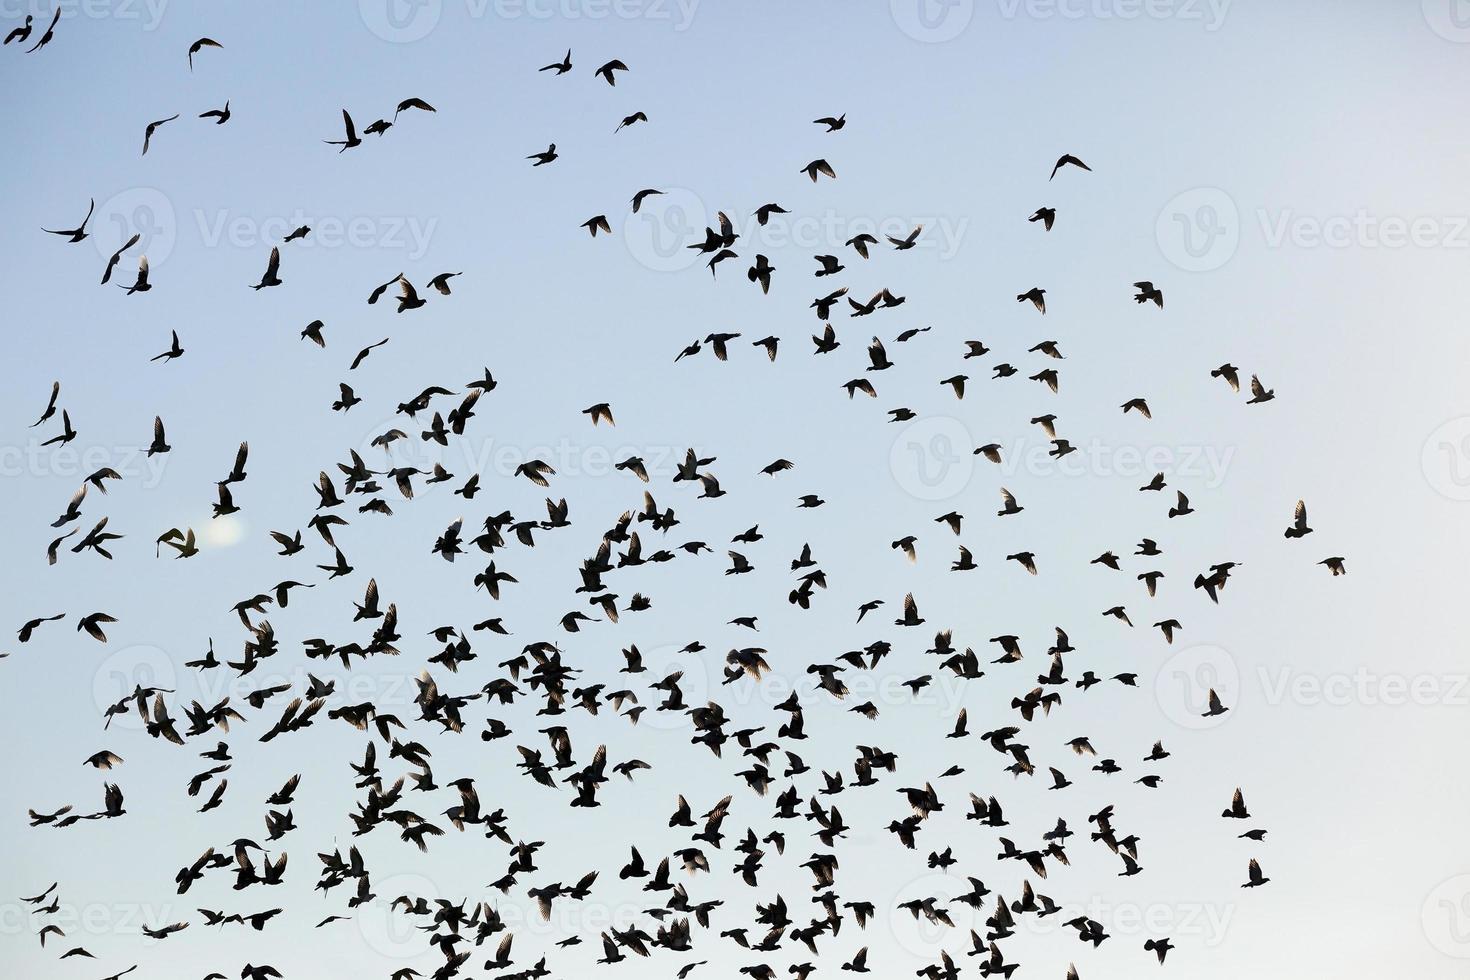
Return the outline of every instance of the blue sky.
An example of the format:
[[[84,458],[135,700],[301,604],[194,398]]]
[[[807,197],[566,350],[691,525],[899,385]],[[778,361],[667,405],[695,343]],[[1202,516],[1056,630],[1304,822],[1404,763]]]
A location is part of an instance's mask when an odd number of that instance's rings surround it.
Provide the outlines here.
[[[1142,838],[1144,875],[1119,880],[1112,856],[1084,845],[1041,891],[1108,924],[1115,938],[1094,952],[1062,932],[1027,930],[1006,951],[1033,975],[1124,976],[1146,968],[1143,939],[1173,935],[1172,967],[1195,977],[1460,976],[1470,944],[1470,848],[1452,831],[1470,803],[1457,763],[1469,693],[1460,614],[1470,490],[1470,405],[1463,384],[1470,203],[1461,115],[1470,36],[1449,2],[1278,2],[677,3],[429,3],[409,8],[362,4],[69,5],[49,48],[0,51],[6,317],[0,432],[6,624],[67,610],[28,645],[1,642],[7,729],[23,747],[0,764],[11,858],[0,865],[0,942],[27,976],[91,977],[141,962],[140,976],[188,976],[268,960],[289,977],[433,968],[439,957],[378,907],[314,931],[342,902],[313,892],[315,852],[346,846],[360,734],[333,723],[259,746],[257,718],[241,730],[224,807],[196,816],[182,794],[198,758],[120,725],[103,734],[101,706],[155,677],[187,700],[247,694],[258,682],[200,681],[181,666],[207,646],[239,653],[233,603],[290,576],[319,584],[270,618],[284,642],[268,681],[334,677],[342,691],[408,712],[432,626],[504,615],[516,636],[477,643],[482,659],[441,685],[469,691],[574,606],[575,564],[644,486],[609,464],[636,452],[650,464],[653,494],[685,521],[668,540],[706,539],[718,553],[612,578],[623,601],[642,590],[655,608],[562,640],[590,677],[612,672],[635,642],[652,670],[685,669],[687,701],[718,697],[741,728],[766,724],[807,665],[883,637],[898,645],[873,724],[809,694],[807,763],[848,772],[857,742],[897,751],[902,768],[882,786],[836,798],[855,833],[839,849],[839,891],[879,904],[867,934],[826,940],[832,958],[868,942],[875,971],[917,971],[938,952],[893,903],[965,887],[923,868],[923,853],[952,842],[965,868],[1014,899],[1018,866],[993,862],[995,837],[961,820],[966,789],[1002,797],[1020,841],[1065,812],[1075,828],[1107,801]],[[662,826],[681,790],[699,813],[733,790],[735,831],[766,824],[768,809],[678,727],[649,711],[636,729],[612,718],[568,717],[579,759],[599,743],[654,764],[589,817],[508,770],[517,740],[433,739],[439,782],[470,774],[519,837],[549,841],[532,884],[573,879],[635,842],[646,856],[678,847]],[[393,407],[432,383],[460,391],[488,365],[498,380],[465,439],[436,454],[416,436],[395,460],[482,474],[483,495],[468,503],[436,486],[388,518],[350,514],[345,548],[359,572],[329,584],[311,567],[329,554],[276,558],[267,530],[305,527],[316,474],[397,424]],[[1139,688],[1097,687],[1025,733],[1034,755],[1077,779],[1064,805],[1038,781],[1015,783],[976,740],[935,746],[962,704],[978,732],[1004,717],[1060,624],[1078,647],[1068,671],[1137,672]],[[553,462],[575,526],[502,558],[524,583],[496,607],[427,548],[453,518],[540,514],[546,494],[511,473],[536,456]],[[205,847],[264,833],[261,802],[294,771],[302,772],[287,885],[233,895],[220,877],[177,899],[171,876]],[[361,841],[378,892],[480,897],[504,866],[503,848],[452,832],[423,855],[380,831]],[[597,953],[595,930],[649,905],[605,868],[595,898],[546,926],[529,917],[515,952],[577,976]],[[300,657],[304,637],[339,637],[370,573],[404,613],[404,655],[347,671]],[[921,655],[934,625],[980,651],[1000,632],[1022,635],[1028,658],[966,687],[940,683],[917,702],[894,683],[938,666]],[[84,509],[123,533],[114,563],[75,554],[46,567],[52,522],[83,476],[105,463],[126,477]],[[728,851],[690,893],[726,900],[727,928],[779,890],[805,916],[805,827],[750,891],[728,876]],[[80,761],[103,746],[120,753],[128,816],[58,831],[25,827],[25,808],[96,807],[104,780]],[[813,358],[811,299],[833,281],[864,297],[886,286],[909,300],[863,321],[838,317],[839,351]],[[881,827],[903,813],[896,793],[958,761],[967,774],[940,782],[949,807],[903,859]],[[14,899],[54,881],[92,961],[55,961]],[[130,298],[96,280],[125,227],[145,231],[155,289]],[[774,677],[720,688],[721,652],[753,640],[725,620],[757,614]],[[276,906],[289,909],[261,934],[193,927],[156,945],[136,926]],[[400,271],[417,284],[454,271],[453,292],[402,318],[363,297]],[[741,255],[712,276],[680,247],[724,209],[742,231]],[[787,564],[807,541],[832,584],[805,614],[786,604]],[[411,96],[435,105],[339,156],[342,108],[363,127]],[[668,481],[686,446],[710,457],[729,496],[709,502]],[[64,452],[40,448],[35,420],[55,379],[80,438]],[[211,522],[208,505],[242,438],[252,449],[236,521]],[[855,233],[921,225],[920,247],[859,260],[842,244]],[[895,362],[871,400],[842,395],[876,333]],[[1239,784],[1271,836],[1248,848],[1216,814]],[[1275,403],[1251,407],[1207,372],[1227,360],[1278,390]],[[1244,563],[1218,608],[1187,586],[1196,571],[1227,558]],[[1195,504],[1187,531],[1163,518],[1168,500],[1135,491],[1158,469]],[[153,558],[151,538],[187,523],[206,544],[188,563]],[[1159,598],[1144,596],[1132,545],[1145,534],[1165,545]],[[757,522],[756,575],[725,577],[724,543]],[[273,243],[301,223],[317,232],[283,249],[282,288],[253,292]],[[950,575],[956,540],[932,518],[961,510],[979,571]],[[1126,769],[1107,780],[1062,753],[1082,733]],[[1048,338],[1062,345],[1060,393],[1023,379],[1045,365],[1026,348]],[[709,935],[695,949],[723,976],[760,958]],[[714,331],[741,332],[728,363],[673,355]],[[1050,411],[1080,452],[1056,464],[1030,418]],[[1157,793],[1131,783],[1155,738],[1174,751]],[[1214,683],[1235,693],[1224,721],[1203,726],[1190,706]],[[119,618],[104,647],[75,633],[74,616],[103,609]],[[74,246],[40,232],[79,221],[94,197],[93,238]],[[930,624],[912,632],[886,627],[910,590]],[[778,268],[768,297],[742,275],[756,251]],[[1318,531],[1301,543],[1281,539],[1299,497]],[[164,417],[173,453],[142,459],[154,415]],[[813,280],[813,253],[843,254],[844,276]],[[345,379],[367,400],[344,416],[327,409]],[[1164,311],[1130,302],[1137,279],[1162,286]],[[526,702],[504,716],[532,740],[543,723]],[[1028,508],[1020,518],[993,519],[1003,484]],[[1107,548],[1129,557],[1125,577],[1086,564]],[[1049,290],[1045,320],[1013,298],[1036,284]],[[1266,889],[1239,890],[1251,855],[1274,879]],[[611,401],[618,426],[591,428],[581,409]],[[179,362],[151,363],[174,329],[188,352]],[[1170,647],[1147,624],[1172,614],[1185,631]],[[591,72],[616,57],[631,68],[611,89]],[[993,440],[1007,451],[1000,471],[967,451]],[[839,177],[813,185],[798,170],[820,156]],[[1023,547],[1039,556],[1035,579],[1002,559]],[[531,909],[520,888],[498,901],[509,922]],[[762,230],[749,215],[770,201],[791,211]],[[915,566],[888,548],[905,533],[920,537]],[[963,402],[938,383],[961,369],[972,377]],[[325,351],[297,339],[312,319],[325,321]],[[229,100],[234,118],[221,128],[194,117]],[[1024,220],[1043,204],[1059,211],[1050,234]],[[140,157],[143,126],[180,112]],[[1064,151],[1094,168],[1046,177]],[[614,234],[590,239],[579,223],[606,213]],[[775,364],[749,343],[770,333],[783,338]],[[666,191],[633,217],[627,202],[642,187]],[[809,120],[846,112],[847,128],[827,136]],[[1350,574],[1333,580],[1315,561],[1344,554]],[[200,35],[223,43],[186,65],[185,51]],[[983,339],[995,353],[963,363],[964,339]],[[851,611],[872,597],[887,604],[859,627]],[[555,141],[561,158],[544,168],[524,159]],[[354,352],[387,336],[391,341],[348,374]],[[779,456],[797,467],[773,481],[757,471]],[[1098,615],[1123,601],[1138,630]],[[572,48],[572,74],[537,73]],[[920,413],[912,427],[886,422],[898,404]],[[1152,421],[1116,410],[1146,395]],[[674,652],[694,638],[711,648],[700,660]],[[1027,370],[991,383],[999,360]],[[551,944],[592,928],[580,950]],[[0,5],[7,31],[25,8]],[[650,122],[613,133],[636,110]]]

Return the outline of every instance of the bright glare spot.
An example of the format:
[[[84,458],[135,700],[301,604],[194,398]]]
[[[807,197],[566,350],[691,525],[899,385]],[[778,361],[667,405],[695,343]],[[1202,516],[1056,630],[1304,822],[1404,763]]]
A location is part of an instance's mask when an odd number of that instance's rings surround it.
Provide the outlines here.
[[[233,546],[242,540],[246,532],[245,522],[232,515],[228,515],[207,522],[197,536],[202,545],[211,548],[223,548]]]

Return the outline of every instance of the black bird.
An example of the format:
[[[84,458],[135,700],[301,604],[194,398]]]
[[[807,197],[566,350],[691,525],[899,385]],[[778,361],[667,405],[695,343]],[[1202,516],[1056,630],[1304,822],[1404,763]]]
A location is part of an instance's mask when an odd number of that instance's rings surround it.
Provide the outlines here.
[[[62,7],[58,3],[47,29],[32,48],[28,49],[28,53],[32,53],[46,46],[53,40],[56,27],[61,17]],[[27,37],[30,29],[30,18],[28,15],[26,24]]]
[[[324,140],[323,142],[329,145],[337,145],[341,147],[339,154],[347,149],[359,146],[362,142],[356,131],[352,118],[347,110],[343,109],[342,114],[345,131],[345,139],[338,141]]]
[[[250,287],[257,291],[263,288],[278,286],[282,284],[282,280],[278,276],[280,261],[279,247],[273,247],[268,261],[267,268],[258,284]]]
[[[150,358],[150,361],[168,361],[182,356],[185,351],[181,345],[176,331],[171,331],[171,344],[169,349],[160,354]]]
[[[207,37],[201,37],[190,45],[187,56],[190,70],[192,72],[193,64],[192,57],[206,47],[218,48],[222,49],[224,47],[219,42]]]
[[[1050,175],[1049,180],[1055,177],[1056,173],[1064,166],[1070,165],[1090,172],[1091,168],[1078,158],[1070,154],[1063,154],[1057,161]]]
[[[550,64],[537,70],[541,72],[551,70],[560,75],[570,72],[572,68],[571,53],[570,49],[568,49],[562,61]]]
[[[610,86],[616,86],[616,78],[613,72],[620,71],[629,71],[628,66],[618,59],[614,59],[606,63],[597,69],[595,74],[605,79]]]
[[[89,237],[86,228],[95,208],[95,198],[89,202],[89,209],[83,221],[77,228],[69,230],[58,230],[42,229],[48,233],[66,237],[72,243],[78,243]]]
[[[107,284],[111,277],[113,271],[120,259],[123,253],[139,242],[140,238],[140,234],[134,234],[116,251],[111,255],[105,269],[104,274],[101,280],[101,284]]]
[[[648,117],[643,111],[638,111],[622,118],[619,124],[615,129],[615,133],[638,122],[648,122]]]
[[[159,127],[178,118],[178,114],[176,113],[169,117],[148,123],[145,129],[145,137],[142,151],[142,155],[146,155],[150,146],[151,139],[158,127]]]

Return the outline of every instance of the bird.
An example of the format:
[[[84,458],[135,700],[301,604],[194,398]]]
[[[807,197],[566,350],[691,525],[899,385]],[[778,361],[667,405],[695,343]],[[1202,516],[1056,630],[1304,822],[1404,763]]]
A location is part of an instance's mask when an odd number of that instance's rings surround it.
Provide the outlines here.
[[[766,256],[762,254],[757,254],[755,262],[746,273],[750,282],[759,282],[763,294],[769,294],[771,276],[774,270]]]
[[[147,456],[169,452],[172,447],[167,443],[164,426],[160,416],[155,416],[153,427],[153,439],[147,450]]]
[[[151,140],[154,134],[159,127],[167,123],[177,119],[179,114],[175,113],[174,115],[148,123],[145,129],[145,137],[143,142],[142,155],[146,155],[150,147]]]
[[[638,111],[622,118],[619,124],[614,131],[615,133],[633,125],[639,122],[648,122],[647,114],[641,111]]]
[[[1125,415],[1130,411],[1136,411],[1146,419],[1152,419],[1151,412],[1145,398],[1133,398],[1122,404],[1121,409]]]
[[[51,20],[46,30],[32,47],[26,53],[33,53],[48,45],[54,38],[55,30],[62,15],[62,9],[59,4],[55,9]],[[26,20],[27,38],[32,18],[28,16]]]
[[[923,225],[921,224],[916,226],[905,236],[901,238],[890,236],[886,236],[888,240],[895,250],[902,251],[911,249],[916,246],[917,240],[923,229]]]
[[[221,109],[211,109],[199,114],[198,118],[205,119],[213,119],[216,125],[222,125],[229,121],[232,115],[229,100],[227,100]]]
[[[595,73],[597,76],[601,77],[611,86],[616,86],[616,79],[615,72],[620,71],[629,71],[628,66],[618,59],[613,59],[598,68]]]
[[[1160,965],[1164,963],[1167,953],[1174,948],[1168,937],[1159,940],[1149,939],[1144,942],[1144,950],[1154,952]]]
[[[354,123],[351,116],[347,110],[343,108],[342,113],[345,135],[344,140],[324,140],[323,142],[329,145],[336,145],[340,146],[339,153],[360,146],[362,142],[356,131]]]
[[[1049,177],[1049,181],[1055,177],[1057,173],[1063,167],[1069,165],[1090,172],[1091,168],[1078,158],[1070,154],[1064,154],[1057,160]]]
[[[149,266],[146,254],[140,257],[137,276],[133,284],[121,287],[126,290],[126,295],[132,295],[136,293],[149,291],[153,288],[149,278]]]
[[[95,199],[91,199],[88,211],[83,221],[77,228],[69,230],[60,230],[42,229],[48,233],[68,238],[69,243],[78,243],[89,237],[86,229],[95,208]]]
[[[1256,375],[1252,375],[1250,385],[1252,397],[1247,400],[1247,404],[1258,404],[1273,400],[1275,396],[1274,388],[1267,390]]]
[[[142,235],[134,233],[118,250],[111,254],[100,283],[104,285],[108,283],[114,269],[120,260],[122,254],[140,241]]]
[[[178,336],[177,331],[171,331],[171,343],[169,349],[160,354],[150,358],[150,361],[157,361],[162,360],[166,362],[182,356],[185,352],[180,343]]]
[[[393,120],[396,123],[399,114],[410,109],[414,109],[430,113],[437,113],[436,109],[426,101],[417,97],[410,97],[399,102],[395,108]]]
[[[1284,535],[1287,539],[1299,538],[1311,533],[1313,529],[1307,525],[1307,513],[1304,500],[1298,500],[1295,506],[1292,523],[1286,529]]]
[[[224,47],[220,43],[208,37],[201,37],[192,43],[189,47],[187,55],[188,63],[191,73],[193,69],[193,56],[206,47],[221,49]]]
[[[1153,283],[1148,281],[1140,281],[1133,284],[1137,292],[1134,298],[1135,302],[1140,305],[1152,301],[1158,308],[1163,309],[1163,296],[1162,291],[1155,287]]]
[[[631,200],[632,210],[633,213],[639,213],[640,209],[645,201],[651,196],[664,195],[663,191],[649,188],[641,190],[636,193]]]
[[[813,183],[817,182],[819,176],[825,176],[831,179],[835,179],[836,175],[831,165],[824,159],[819,158],[812,161],[802,168],[800,172],[805,173]]]
[[[282,285],[282,281],[278,276],[280,261],[279,247],[273,247],[264,273],[259,283],[250,287],[257,291],[264,288]]]
[[[1031,302],[1036,309],[1044,315],[1046,311],[1045,296],[1046,290],[1034,286],[1033,288],[1016,296],[1018,302]]]
[[[571,51],[572,50],[568,49],[562,61],[549,64],[539,69],[538,72],[553,71],[558,75],[566,74],[572,70]]]
[[[4,39],[4,45],[8,45],[13,42],[18,42],[23,44],[29,37],[33,28],[33,15],[27,14],[22,26],[14,28],[9,32]]]

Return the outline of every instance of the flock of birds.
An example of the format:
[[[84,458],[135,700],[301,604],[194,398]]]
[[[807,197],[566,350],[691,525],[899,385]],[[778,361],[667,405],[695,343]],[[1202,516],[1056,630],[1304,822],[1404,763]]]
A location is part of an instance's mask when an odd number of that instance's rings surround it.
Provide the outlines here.
[[[919,774],[927,764],[869,744],[854,747],[850,771],[815,771],[803,761],[807,711],[825,703],[877,720],[878,705],[848,703],[852,678],[897,669],[915,696],[939,675],[1014,688],[1010,716],[990,719],[978,734],[961,708],[945,739],[977,738],[994,753],[995,770],[1019,781],[1041,776],[1057,791],[1074,784],[1061,767],[1069,754],[1106,777],[1123,769],[1084,736],[1033,747],[1032,725],[1098,684],[1135,685],[1136,673],[1072,675],[1068,633],[1057,627],[1040,675],[1028,681],[1020,635],[991,636],[997,657],[983,656],[936,624],[928,647],[905,632],[928,623],[913,592],[893,599],[895,631],[874,624],[871,643],[824,660],[784,667],[805,672],[813,685],[773,706],[769,724],[737,729],[717,697],[688,704],[679,669],[655,677],[632,645],[615,669],[578,648],[575,635],[596,629],[606,637],[622,615],[651,609],[653,597],[611,591],[626,570],[652,564],[700,562],[718,549],[699,539],[663,544],[684,518],[654,495],[681,495],[690,508],[726,495],[708,451],[690,448],[665,488],[637,455],[617,462],[638,502],[605,523],[576,569],[576,606],[544,633],[492,666],[481,656],[490,643],[517,644],[503,615],[401,633],[400,610],[348,557],[359,514],[390,515],[428,486],[451,482],[467,507],[481,489],[482,474],[381,464],[353,450],[323,469],[302,508],[302,527],[269,532],[290,572],[233,605],[244,636],[235,659],[208,650],[185,668],[246,676],[289,650],[342,667],[419,648],[424,631],[436,646],[416,682],[415,714],[386,712],[371,700],[347,704],[330,680],[259,688],[244,698],[184,704],[167,689],[139,686],[106,709],[104,732],[116,716],[135,714],[147,736],[205,760],[183,793],[205,814],[224,802],[236,739],[307,739],[314,724],[345,725],[361,733],[361,754],[341,763],[358,796],[346,826],[354,837],[392,835],[423,852],[449,831],[480,834],[509,861],[491,892],[524,892],[549,919],[554,907],[595,896],[603,875],[640,882],[651,906],[632,924],[558,942],[595,946],[580,967],[658,960],[680,979],[713,962],[756,980],[775,980],[777,952],[792,953],[789,976],[870,972],[864,931],[880,910],[877,902],[840,888],[837,850],[851,831],[836,797],[865,793],[892,816],[885,829],[898,851],[919,851],[930,815],[958,805],[979,831],[999,831],[997,861],[1018,861],[1030,874],[1013,901],[985,886],[978,868],[961,869],[970,889],[956,898],[922,897],[893,908],[948,930],[957,903],[988,912],[983,929],[958,936],[916,974],[929,980],[955,980],[975,958],[980,976],[1013,975],[1007,944],[1029,918],[1062,915],[1066,905],[1039,891],[1082,845],[1107,849],[1125,878],[1143,873],[1141,842],[1124,809],[1105,805],[1074,830],[1065,814],[1039,833],[1011,830],[998,794],[951,789],[963,768]],[[686,718],[693,751],[739,760],[727,775],[736,788],[705,810],[681,796],[666,808],[674,846],[637,844],[571,883],[538,878],[535,817],[482,803],[510,778],[538,783],[544,805],[594,809],[613,774],[631,781],[650,764],[604,744],[575,746],[560,717],[574,711],[635,727],[648,711]],[[513,952],[513,936],[490,894],[460,897],[380,896],[431,936],[436,962],[394,971],[391,979],[459,977],[477,969],[508,980],[552,977],[545,954],[532,961]],[[550,491],[543,515],[495,511],[476,521],[454,520],[424,549],[447,562],[471,563],[473,585],[496,604],[514,595],[516,550],[581,526],[546,460],[527,459],[513,476]],[[285,776],[264,806],[265,839],[243,835],[178,860],[175,888],[181,897],[202,880],[229,879],[242,904],[286,880],[286,842],[305,835],[291,812],[302,777]],[[396,406],[421,432],[392,427],[373,440],[374,452],[417,437],[443,446],[462,436],[498,383],[488,369],[456,390],[432,385]],[[55,519],[46,562],[107,558],[123,535],[94,510],[123,475],[105,466],[87,477]],[[327,579],[367,578],[349,621],[328,635],[291,642],[277,635],[269,617]],[[354,844],[317,854],[315,887],[338,906],[317,925],[326,930],[376,898],[373,870]],[[477,729],[484,742],[513,741],[517,771],[446,777],[435,769],[432,738]],[[885,287],[861,302],[843,286],[814,298],[813,356],[827,357],[843,346],[833,319],[869,317],[906,301]],[[761,871],[781,859],[788,844],[810,849],[814,915],[762,890]],[[128,815],[120,782],[105,781],[100,809],[52,802],[29,809],[30,825],[55,831]],[[199,918],[150,924],[144,934],[160,941],[192,927],[238,925],[264,933],[284,909],[254,904],[233,911],[199,908]],[[839,255],[816,254],[815,279],[835,276],[881,249],[908,252],[923,236],[921,226],[902,236],[856,235]],[[55,883],[23,900],[35,910],[41,946],[64,959],[94,955],[46,918],[61,908]],[[895,366],[888,347],[917,340],[927,327],[868,342],[864,370],[842,386],[848,396],[879,397],[874,381]],[[104,609],[32,616],[17,629],[20,645],[62,619],[102,645],[116,618]],[[400,315],[452,294],[450,271],[417,288],[402,274],[367,291],[368,305],[395,288]],[[762,645],[733,646],[723,656],[723,685],[759,685],[777,659]],[[828,576],[805,544],[790,562],[789,604],[810,611]],[[742,255],[734,222],[724,213],[690,248],[708,257],[709,271]],[[79,438],[58,380],[33,427],[54,447]],[[236,493],[248,482],[249,444],[243,443],[215,489],[214,518],[241,512]],[[173,527],[156,536],[155,556],[210,561],[193,527]],[[702,896],[702,877],[718,872],[736,877],[755,897],[749,910]],[[759,524],[730,540],[724,576],[754,573]],[[1199,572],[1192,585],[1216,604],[1241,564],[1225,559]],[[674,362],[708,352],[725,362],[740,333],[717,331],[678,350]],[[1045,339],[1029,348],[1042,365],[1029,379],[1058,391],[1060,346]],[[282,286],[283,254],[312,231],[302,226],[273,248],[256,290]],[[1144,537],[1129,568],[1154,597],[1163,574],[1147,565],[1163,549]],[[1236,788],[1221,818],[1243,822],[1239,838],[1257,846],[1266,838]],[[427,101],[409,97],[362,131],[381,138],[408,111],[436,113]],[[517,702],[539,703],[537,732],[512,729],[497,712]],[[1109,941],[1106,925],[1083,914],[1065,921],[1085,947]],[[1160,740],[1141,761],[1152,767],[1135,782],[1153,790],[1171,754]],[[1075,451],[1051,414],[1035,417],[1057,458]],[[973,520],[954,510],[933,516],[939,536],[959,540]],[[127,767],[119,753],[104,747],[84,760],[110,780]],[[1089,165],[1070,153],[1059,157],[1048,178],[1091,179]],[[746,270],[749,281],[768,292],[776,268],[759,253]],[[1150,280],[1133,283],[1136,303],[1163,309],[1163,291]],[[996,519],[1014,520],[1028,508],[1002,486]],[[344,109],[344,137],[325,141],[345,152],[365,142]],[[162,417],[155,418],[148,455],[173,452]],[[1311,535],[1305,503],[1297,502],[1285,538]],[[948,847],[930,851],[922,865],[945,872],[959,862]],[[1138,953],[1162,964],[1175,945],[1156,935]],[[1255,858],[1242,856],[1247,890],[1270,882]],[[798,169],[812,180],[837,178],[833,165],[821,157]],[[585,408],[591,426],[616,425],[612,403]],[[237,974],[246,980],[282,977],[274,965],[248,963]],[[652,836],[641,822],[611,830],[608,843]],[[87,238],[92,207],[77,228],[46,231],[74,244]],[[363,400],[343,381],[331,411],[347,412]],[[1209,373],[1239,393],[1242,372],[1227,362]],[[971,377],[962,370],[937,382],[962,400]],[[1091,561],[1105,574],[1123,571],[1125,559],[1109,550]],[[1047,290],[1036,286],[1015,297],[1044,316]],[[103,284],[141,237],[134,234],[106,261]],[[615,58],[594,71],[610,86],[630,68]],[[891,549],[916,562],[920,534],[891,541]],[[960,365],[991,354],[983,340],[965,340]],[[773,362],[786,349],[775,335],[751,342]],[[1251,375],[1249,405],[1269,403],[1276,394]],[[1186,493],[1177,489],[1167,522],[1194,513]],[[146,254],[128,295],[153,290]],[[1184,627],[1171,615],[1152,624],[1169,644]],[[206,36],[189,46],[187,63],[223,45]],[[1036,553],[1005,555],[1031,575],[1041,574]],[[327,347],[322,320],[303,328],[301,339]],[[1042,206],[1028,220],[1050,232],[1058,213]],[[1152,418],[1145,396],[1124,401],[1121,411]],[[574,71],[570,52],[540,70],[560,76]],[[775,479],[798,464],[779,457],[759,472]],[[962,542],[952,571],[981,567]],[[539,168],[559,159],[554,144],[527,157]],[[177,332],[155,362],[186,356]],[[606,214],[583,223],[593,236],[613,233]],[[788,209],[768,202],[753,212],[761,225]],[[857,623],[889,601],[877,596],[856,608]],[[159,132],[176,114],[145,126],[143,153]],[[815,120],[827,134],[844,129],[845,114]],[[998,465],[1004,449],[992,442],[974,452]],[[1133,627],[1127,607],[1118,603],[1102,614]],[[999,381],[1023,370],[997,361],[988,370]],[[348,370],[356,370],[387,338],[356,353]],[[646,187],[631,198],[634,213],[660,189]],[[1210,690],[1205,716],[1231,710]],[[741,616],[724,625],[756,631],[757,616]],[[29,17],[4,43],[29,41]],[[1333,577],[1345,573],[1344,558],[1321,560]],[[919,417],[900,405],[887,413],[895,423]],[[698,659],[708,648],[692,640],[679,655]],[[798,508],[822,507],[820,495],[797,497]],[[318,608],[324,628],[345,610]],[[202,117],[229,123],[229,104]],[[1139,491],[1166,490],[1162,472]],[[623,118],[617,129],[648,121],[639,113]],[[55,19],[31,51],[52,40]]]

